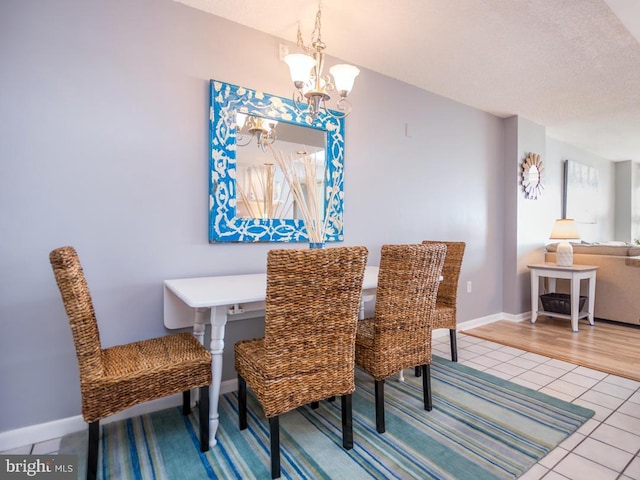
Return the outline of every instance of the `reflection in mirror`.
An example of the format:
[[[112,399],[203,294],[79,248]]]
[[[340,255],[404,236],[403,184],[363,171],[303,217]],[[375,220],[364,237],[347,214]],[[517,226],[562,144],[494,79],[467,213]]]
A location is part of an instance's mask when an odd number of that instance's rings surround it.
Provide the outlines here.
[[[274,120],[255,116],[251,116],[241,113],[236,113],[236,121],[237,129],[236,136],[237,146],[246,146],[255,138],[255,144],[265,152],[268,146],[272,145],[277,136],[276,127],[278,122]]]
[[[307,194],[304,198],[314,198],[326,218],[326,242],[343,241],[343,184],[344,120],[320,113],[315,119],[297,110],[290,99],[274,96],[218,81],[211,80],[210,128],[209,241],[214,242],[310,241],[302,218],[301,210],[288,186],[277,159],[286,156],[308,169],[310,159],[317,175],[300,175],[305,181],[303,189]]]
[[[326,168],[324,147],[326,143],[324,131],[296,125],[281,123],[275,129],[276,121],[259,117],[252,117],[252,125],[272,125],[267,132],[260,132],[255,142],[239,143],[236,155],[238,201],[237,206],[237,216],[243,218],[275,218],[300,219],[297,205],[283,173],[274,158],[274,151],[280,152],[288,158],[311,157],[316,165],[316,180],[313,187],[317,192],[316,198],[324,202],[324,173]],[[248,136],[249,132],[240,125],[247,125],[244,114],[236,113],[237,139]],[[265,145],[261,143],[266,137],[270,143]],[[324,205],[320,205],[320,211],[324,212]],[[310,187],[304,184],[305,189]],[[273,146],[273,152],[269,147]]]
[[[529,170],[528,174],[529,178],[529,183],[532,185],[538,185],[540,178],[540,173],[538,169],[535,165],[532,165]]]

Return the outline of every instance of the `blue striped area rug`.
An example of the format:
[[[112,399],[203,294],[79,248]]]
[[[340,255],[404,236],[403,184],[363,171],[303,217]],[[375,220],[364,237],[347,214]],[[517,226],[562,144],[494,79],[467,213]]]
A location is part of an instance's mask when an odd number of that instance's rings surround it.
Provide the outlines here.
[[[421,379],[408,372],[404,384],[390,378],[385,384],[386,434],[378,434],[375,429],[373,379],[362,372],[356,372],[356,391],[353,396],[354,449],[346,452],[342,447],[340,401],[321,402],[318,410],[303,407],[280,417],[282,478],[328,479],[439,479],[472,480],[517,478],[590,418],[594,412],[456,363],[434,357],[432,369],[433,411],[423,411]],[[233,392],[222,396],[220,402],[220,425],[217,436],[218,445],[202,455],[199,450],[197,415],[183,416],[179,407],[104,425],[102,430],[99,479],[229,479],[270,478],[268,424],[256,399],[250,394],[248,398],[249,428],[241,433],[237,426],[237,395]],[[64,437],[59,452],[79,454],[79,478],[84,478],[86,463],[86,431]]]

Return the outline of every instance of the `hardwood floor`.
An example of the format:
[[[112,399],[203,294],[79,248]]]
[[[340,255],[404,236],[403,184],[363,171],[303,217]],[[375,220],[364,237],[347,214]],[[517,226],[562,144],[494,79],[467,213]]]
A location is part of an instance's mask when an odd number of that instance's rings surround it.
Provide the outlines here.
[[[578,333],[572,333],[569,321],[540,316],[534,325],[528,321],[514,322],[502,320],[491,324],[463,331],[466,334],[535,353],[638,381],[640,381],[640,328],[632,326],[596,320],[594,328],[590,326],[586,320],[580,320]]]

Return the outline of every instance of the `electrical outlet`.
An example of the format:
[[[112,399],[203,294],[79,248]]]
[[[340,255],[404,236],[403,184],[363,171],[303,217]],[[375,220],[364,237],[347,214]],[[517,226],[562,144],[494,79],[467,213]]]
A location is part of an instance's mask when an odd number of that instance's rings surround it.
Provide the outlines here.
[[[289,48],[287,45],[283,44],[279,44],[279,59],[280,61],[284,61],[284,57],[289,54]]]
[[[471,281],[467,281],[467,293],[471,293],[472,291],[472,283]]]

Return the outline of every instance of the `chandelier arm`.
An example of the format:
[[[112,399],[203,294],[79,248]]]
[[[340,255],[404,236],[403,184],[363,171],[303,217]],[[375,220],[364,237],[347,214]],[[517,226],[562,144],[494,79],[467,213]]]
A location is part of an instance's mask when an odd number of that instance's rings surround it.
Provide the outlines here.
[[[263,151],[266,152],[268,147],[270,147],[276,141],[277,137],[276,133],[275,132],[273,128],[266,136],[262,135],[262,141],[261,146]]]
[[[301,113],[306,111],[308,108],[308,104],[307,103],[303,101],[304,97],[301,91],[299,90],[295,90],[292,96],[292,100],[297,111]],[[303,108],[306,104],[307,108]]]
[[[342,119],[346,117],[351,111],[351,105],[346,99],[342,98],[336,104],[338,108],[342,113],[338,112],[335,113],[327,107],[326,103],[323,99],[322,105],[324,110],[327,115],[335,119]]]
[[[322,80],[324,81],[324,89],[326,92],[330,92],[335,91],[335,86],[332,77],[328,74],[324,74],[326,75],[322,76]]]
[[[349,114],[350,113],[352,109],[352,105],[346,97],[339,97],[341,98],[337,101],[336,105],[339,110],[343,111],[345,116]]]
[[[242,147],[247,145],[252,142],[251,141],[253,137],[252,135],[247,135],[246,137],[246,141],[243,139],[245,139],[245,135],[244,135],[238,130],[237,129],[236,136],[236,145]]]

